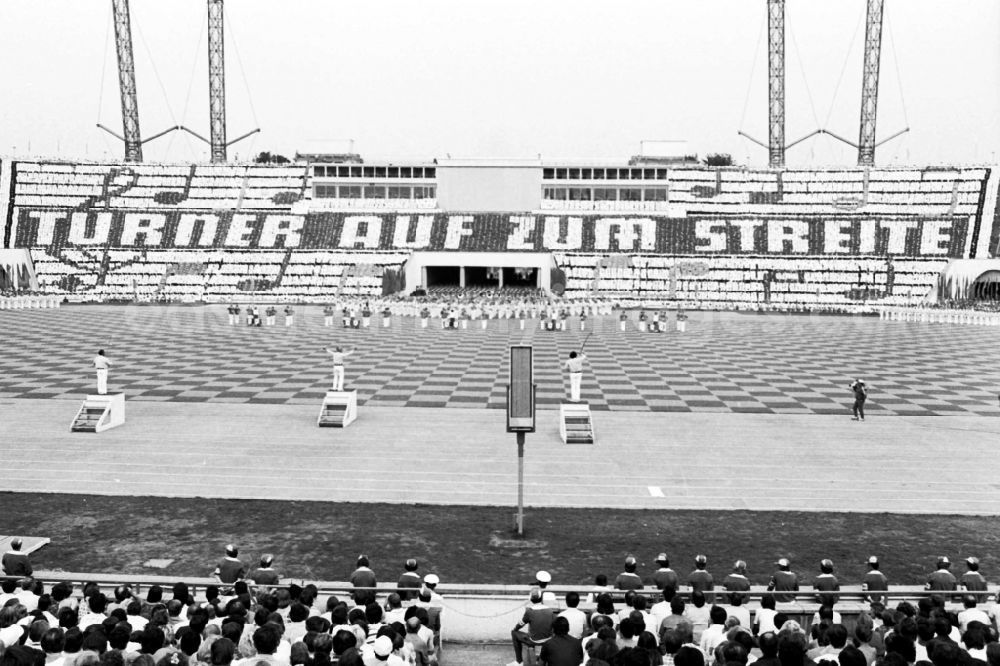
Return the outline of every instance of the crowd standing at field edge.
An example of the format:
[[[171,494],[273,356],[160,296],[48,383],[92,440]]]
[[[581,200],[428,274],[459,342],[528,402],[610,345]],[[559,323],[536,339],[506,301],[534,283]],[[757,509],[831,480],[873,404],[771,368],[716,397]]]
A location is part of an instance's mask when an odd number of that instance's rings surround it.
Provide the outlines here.
[[[746,606],[750,591],[746,562],[740,560],[717,587],[706,556],[698,555],[686,577],[671,568],[666,552],[655,557],[658,568],[645,578],[637,572],[637,559],[629,555],[612,586],[604,575],[598,576],[585,601],[578,592],[568,592],[561,602],[548,588],[553,578],[546,570],[537,572],[523,616],[511,633],[516,665],[530,648],[545,666],[661,664],[676,666],[953,666],[996,665],[1000,659],[996,608],[979,605],[988,586],[975,557],[965,558],[966,572],[958,579],[950,572],[951,560],[940,556],[925,585],[934,594],[913,604],[884,605],[887,580],[873,555],[862,584],[870,604],[849,633],[836,609],[840,588],[832,560],[823,559],[805,599],[821,604],[807,632],[783,611],[780,604],[802,599],[799,577],[786,557],[778,559],[766,593],[753,614]],[[330,596],[322,604],[316,586],[283,582],[272,555],[264,554],[252,572],[231,544],[212,572],[217,582],[197,601],[184,583],[174,584],[170,600],[159,586],[149,587],[144,600],[123,584],[108,599],[95,584],[87,584],[78,600],[69,584],[58,583],[48,588],[31,577],[31,564],[16,538],[2,561],[6,577],[0,585],[0,664],[4,666],[300,666],[436,664],[444,599],[436,591],[438,575],[420,573],[416,559],[406,559],[394,589],[378,602],[378,577],[364,554],[349,579],[354,590],[346,600]],[[949,610],[945,604],[959,597],[962,610]]]

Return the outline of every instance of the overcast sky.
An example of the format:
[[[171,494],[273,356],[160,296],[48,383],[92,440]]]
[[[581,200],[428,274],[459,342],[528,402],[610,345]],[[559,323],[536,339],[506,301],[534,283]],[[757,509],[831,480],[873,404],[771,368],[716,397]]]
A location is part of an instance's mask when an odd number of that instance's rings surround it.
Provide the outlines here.
[[[230,159],[268,150],[287,154],[322,147],[345,150],[349,139],[364,158],[429,159],[434,157],[624,159],[639,152],[643,140],[684,140],[690,153],[729,152],[740,162],[766,165],[767,151],[737,136],[737,129],[767,141],[766,0],[677,0],[597,2],[589,0],[390,0],[347,3],[333,0],[229,0],[226,5],[227,106],[229,139],[259,126],[263,132],[230,148]],[[877,133],[879,140],[909,125],[912,131],[878,149],[876,162],[916,164],[996,162],[1000,150],[1000,3],[995,0],[886,0]],[[97,121],[122,132],[110,0],[0,0],[0,154],[103,158],[121,155],[121,144],[95,127]],[[786,10],[786,137],[789,142],[821,126],[857,141],[864,32],[865,0],[788,0]],[[144,137],[181,123],[208,137],[206,4],[203,0],[131,0],[141,132]],[[788,164],[854,164],[857,151],[821,136],[789,149]],[[205,161],[208,146],[179,132],[145,145],[146,160]]]

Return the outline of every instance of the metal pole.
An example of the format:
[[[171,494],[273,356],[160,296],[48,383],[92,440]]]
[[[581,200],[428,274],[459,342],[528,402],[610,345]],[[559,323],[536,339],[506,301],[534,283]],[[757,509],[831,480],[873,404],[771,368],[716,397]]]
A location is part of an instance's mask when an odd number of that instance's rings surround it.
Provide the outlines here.
[[[516,433],[518,449],[518,496],[517,517],[516,521],[517,525],[517,532],[518,536],[523,536],[524,532],[523,492],[524,464],[524,456],[525,432]]]

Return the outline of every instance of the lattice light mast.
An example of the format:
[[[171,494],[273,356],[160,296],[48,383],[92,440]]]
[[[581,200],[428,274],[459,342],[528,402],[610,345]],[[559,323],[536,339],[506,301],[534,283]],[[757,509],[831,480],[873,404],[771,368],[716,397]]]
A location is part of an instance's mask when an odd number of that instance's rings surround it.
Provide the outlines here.
[[[128,0],[112,0],[120,89],[120,93],[125,151],[125,160],[131,162],[143,162],[140,134],[131,32],[129,5]]]
[[[225,97],[225,66],[224,51],[223,0],[208,0],[208,65],[209,85],[211,162],[226,162],[227,158]]]
[[[874,164],[877,107],[884,0],[867,0],[866,38],[865,42],[858,153],[858,166],[870,166]]]
[[[785,162],[785,105],[784,20],[785,0],[768,0],[769,69],[769,166],[774,167],[783,167]]]

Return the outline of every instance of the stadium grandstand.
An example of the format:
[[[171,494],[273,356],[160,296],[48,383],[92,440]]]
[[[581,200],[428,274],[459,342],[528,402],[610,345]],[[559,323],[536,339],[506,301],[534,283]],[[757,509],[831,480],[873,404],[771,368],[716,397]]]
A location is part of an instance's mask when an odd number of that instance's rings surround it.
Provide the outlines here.
[[[38,292],[74,301],[159,300],[222,302],[247,299],[320,303],[342,296],[375,296],[421,288],[530,286],[567,299],[598,296],[628,306],[660,307],[672,303],[707,309],[868,309],[916,305],[954,296],[937,290],[948,263],[991,256],[999,236],[998,173],[989,167],[770,169],[604,165],[484,162],[301,164],[286,166],[100,164],[17,160],[3,162],[2,187],[11,194],[3,208],[5,247],[29,250],[24,263]],[[387,271],[403,279],[385,280]]]

